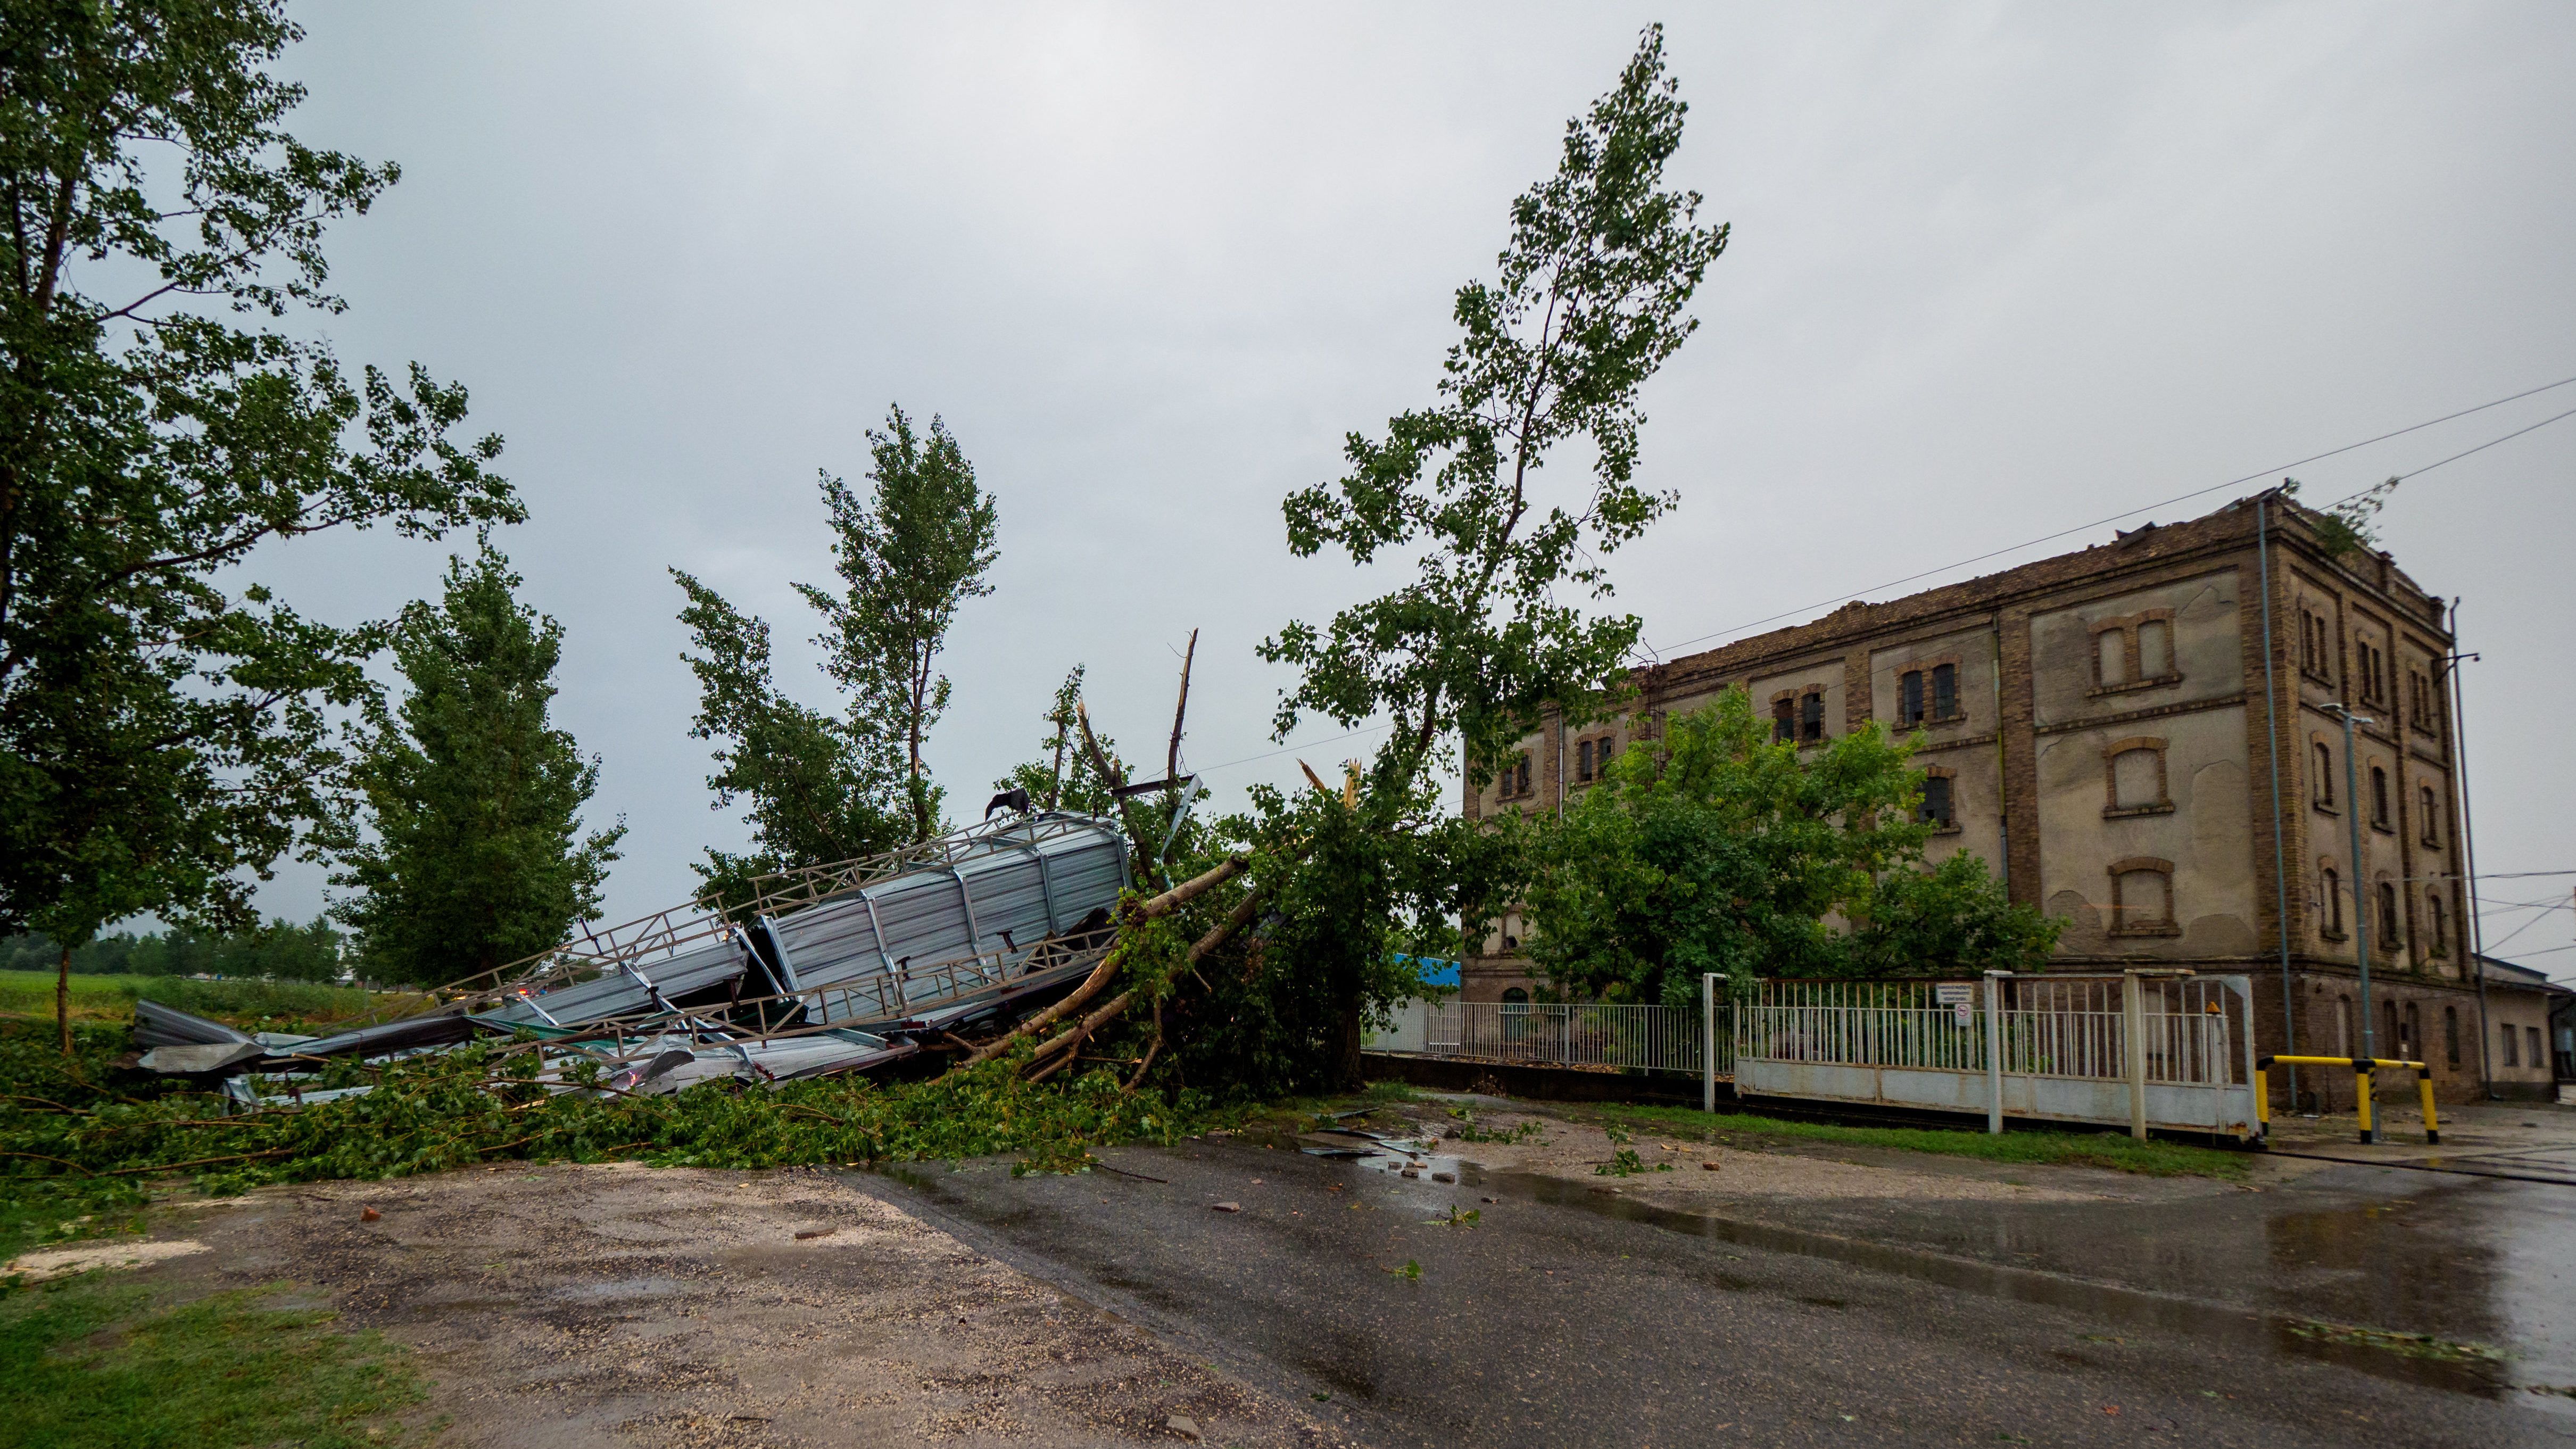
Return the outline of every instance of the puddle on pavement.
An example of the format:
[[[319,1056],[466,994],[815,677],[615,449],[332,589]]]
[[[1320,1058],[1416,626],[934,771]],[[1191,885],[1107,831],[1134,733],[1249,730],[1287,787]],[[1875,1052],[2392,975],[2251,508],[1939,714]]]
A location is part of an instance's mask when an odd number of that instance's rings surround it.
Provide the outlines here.
[[[2548,1389],[2573,1377],[2556,1352],[2494,1359],[2407,1334],[2353,1334],[2319,1328],[2346,1322],[2324,1311],[2314,1319],[2251,1308],[2230,1308],[2163,1292],[2067,1277],[2063,1272],[1982,1262],[1932,1250],[1663,1206],[1614,1189],[1522,1172],[1488,1173],[1470,1164],[1461,1173],[1464,1186],[1741,1246],[1830,1260],[1984,1296],[2066,1309],[2105,1323],[2168,1331],[2280,1356],[2326,1361],[2388,1379],[2488,1398],[2510,1398],[2559,1412],[2576,1412],[2576,1400],[2550,1396]],[[2295,1234],[2311,1243],[2334,1243],[2337,1258],[2366,1261],[2380,1211],[2355,1210],[2294,1214]]]

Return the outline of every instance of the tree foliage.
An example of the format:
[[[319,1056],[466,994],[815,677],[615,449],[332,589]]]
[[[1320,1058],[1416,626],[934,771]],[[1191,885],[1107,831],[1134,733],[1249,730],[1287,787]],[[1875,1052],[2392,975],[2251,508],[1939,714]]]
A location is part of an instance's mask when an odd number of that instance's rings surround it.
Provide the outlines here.
[[[1663,168],[1680,144],[1686,107],[1663,68],[1661,27],[1651,27],[1612,91],[1567,125],[1556,174],[1516,199],[1494,282],[1472,281],[1457,291],[1453,313],[1462,335],[1446,354],[1439,403],[1392,417],[1382,438],[1348,435],[1346,477],[1294,493],[1284,503],[1291,550],[1303,558],[1334,544],[1363,566],[1389,554],[1419,555],[1418,577],[1394,591],[1342,611],[1324,628],[1293,622],[1261,646],[1262,657],[1302,671],[1273,721],[1283,739],[1310,710],[1348,726],[1384,712],[1396,726],[1378,758],[1377,778],[1402,796],[1445,731],[1457,731],[1476,779],[1551,706],[1593,708],[1614,683],[1641,627],[1634,616],[1588,618],[1563,595],[1609,596],[1604,558],[1639,535],[1676,500],[1637,485],[1642,386],[1697,327],[1683,312],[1728,229],[1695,225],[1699,193],[1664,189]],[[1539,489],[1541,469],[1564,444],[1588,442],[1592,473],[1578,495],[1551,502]]]
[[[893,849],[907,838],[911,822],[902,807],[899,773],[880,747],[881,736],[850,719],[814,710],[782,694],[773,680],[769,626],[741,612],[693,576],[673,570],[689,602],[678,617],[691,629],[695,652],[683,655],[700,684],[701,700],[691,736],[717,743],[717,771],[706,778],[719,810],[742,802],[752,831],[752,850],[738,853],[710,849],[694,868],[717,898],[730,906],[749,899],[754,878],[781,869],[857,858]]]
[[[1350,727],[1382,714],[1393,723],[1353,803],[1272,801],[1249,819],[1261,847],[1284,862],[1303,830],[1314,849],[1279,882],[1280,942],[1295,938],[1296,988],[1333,1002],[1338,1076],[1355,1075],[1362,1018],[1415,986],[1391,958],[1398,946],[1439,956],[1461,917],[1434,920],[1431,902],[1478,922],[1494,902],[1490,840],[1455,819],[1431,781],[1453,736],[1474,780],[1554,706],[1579,717],[1607,708],[1640,625],[1635,616],[1587,617],[1578,601],[1610,595],[1602,559],[1639,535],[1675,501],[1637,484],[1642,387],[1697,326],[1684,312],[1709,263],[1723,251],[1727,229],[1697,225],[1698,193],[1665,188],[1663,169],[1680,144],[1686,107],[1663,67],[1661,28],[1649,27],[1612,90],[1566,127],[1555,173],[1515,199],[1495,278],[1460,287],[1452,310],[1461,335],[1446,355],[1437,403],[1392,417],[1382,436],[1347,435],[1345,477],[1293,493],[1284,503],[1289,548],[1303,558],[1335,545],[1361,567],[1389,558],[1417,559],[1410,580],[1317,626],[1293,621],[1260,646],[1261,657],[1300,671],[1273,719],[1282,740],[1311,712]],[[1571,445],[1590,453],[1590,475],[1576,488],[1553,494],[1542,486],[1544,466]],[[1308,812],[1337,810],[1329,829]]]
[[[324,916],[303,925],[278,919],[256,929],[211,933],[180,926],[142,934],[120,932],[93,940],[73,952],[73,971],[99,975],[261,977],[279,980],[328,982],[341,976],[343,934]],[[0,971],[55,970],[61,947],[46,936],[27,934],[0,940]]]
[[[522,580],[486,541],[472,562],[451,558],[440,605],[417,601],[405,609],[393,634],[392,651],[409,688],[394,717],[380,716],[353,773],[367,805],[371,835],[341,824],[324,835],[344,865],[332,882],[357,891],[335,913],[361,933],[367,974],[383,979],[434,984],[495,968],[560,943],[571,925],[598,918],[603,880],[625,830],[623,823],[583,837],[578,813],[596,790],[599,765],[549,720],[563,630],[515,598]]]
[[[1667,718],[1660,738],[1627,749],[1563,816],[1532,816],[1512,829],[1526,845],[1531,872],[1522,907],[1532,930],[1525,945],[1560,993],[1570,998],[1685,1003],[1696,999],[1704,972],[1747,985],[1756,977],[1956,974],[1988,968],[2029,969],[2044,963],[2061,924],[2008,900],[1978,857],[1962,852],[1927,872],[1922,864],[1934,827],[1917,817],[1923,774],[1910,765],[1911,744],[1892,741],[1876,722],[1816,748],[1770,742],[1744,691],[1735,688],[1701,711]]]
[[[409,536],[521,516],[509,485],[488,471],[500,439],[462,440],[467,394],[414,364],[401,382],[370,366],[352,377],[327,346],[266,325],[294,308],[338,312],[321,241],[331,220],[363,212],[399,172],[303,144],[282,127],[304,93],[268,70],[299,33],[275,0],[152,0],[107,6],[0,0],[0,317],[0,926],[32,925],[74,945],[105,923],[144,911],[246,923],[252,883],[336,802],[332,713],[370,698],[362,664],[384,638],[379,627],[336,628],[302,617],[258,585],[234,589],[224,575],[267,544],[333,530],[386,524]]]
[[[853,696],[854,720],[883,732],[903,761],[903,786],[916,840],[926,839],[938,829],[941,795],[922,763],[924,739],[948,706],[950,682],[934,668],[960,605],[992,591],[984,576],[996,558],[997,504],[978,488],[972,466],[937,416],[920,436],[900,407],[894,407],[884,432],[870,432],[873,489],[864,498],[827,472],[820,479],[835,534],[835,565],[844,586],[838,595],[809,584],[796,586],[824,617],[828,673]]]
[[[1077,663],[1060,684],[1043,719],[1050,731],[1039,743],[1043,756],[1019,765],[993,783],[995,791],[1027,790],[1033,808],[1109,816],[1118,814],[1118,802],[1076,734],[1076,711],[1081,702],[1086,667]],[[1094,738],[1110,761],[1119,761],[1115,739],[1095,729]]]

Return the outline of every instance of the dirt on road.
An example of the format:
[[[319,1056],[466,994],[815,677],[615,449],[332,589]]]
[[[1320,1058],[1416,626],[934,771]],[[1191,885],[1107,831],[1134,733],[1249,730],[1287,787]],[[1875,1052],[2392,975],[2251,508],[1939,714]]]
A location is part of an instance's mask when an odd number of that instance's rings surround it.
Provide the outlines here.
[[[235,1204],[173,1212],[157,1239],[201,1242],[205,1248],[140,1270],[183,1286],[234,1287],[289,1282],[339,1310],[347,1327],[376,1329],[415,1350],[412,1363],[435,1383],[420,1419],[449,1421],[441,1442],[481,1446],[793,1446],[924,1442],[1039,1446],[1207,1442],[1315,1446],[1342,1440],[1285,1402],[1247,1387],[1136,1327],[1030,1279],[825,1173],[515,1165],[393,1182],[337,1183],[263,1191]]]

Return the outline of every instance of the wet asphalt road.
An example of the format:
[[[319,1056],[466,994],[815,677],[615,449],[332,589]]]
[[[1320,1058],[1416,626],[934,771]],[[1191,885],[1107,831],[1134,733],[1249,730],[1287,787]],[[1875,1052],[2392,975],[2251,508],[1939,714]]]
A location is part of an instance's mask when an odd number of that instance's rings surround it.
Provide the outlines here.
[[[1009,1262],[1148,1327],[1248,1380],[1385,1445],[1993,1444],[2462,1445],[2576,1444],[2576,1398],[2530,1393],[2530,1382],[2566,1382],[2556,1328],[2574,1190],[2463,1180],[2377,1168],[2332,1168],[2293,1193],[2062,1211],[1843,1205],[1802,1223],[1678,1213],[1561,1180],[1509,1176],[1444,1184],[1237,1141],[1111,1153],[1122,1175],[1012,1177],[996,1163],[854,1175],[852,1180]],[[2542,1345],[2501,1366],[2464,1366],[2305,1338],[2288,1330],[2284,1313],[2314,1302],[2308,1316],[2401,1329]],[[2405,1247],[2462,1248],[2443,1228],[2523,1206],[2541,1213],[2540,1257],[2487,1256],[2475,1291],[2402,1271]],[[1474,1226],[1444,1225],[1451,1211],[1479,1213]]]

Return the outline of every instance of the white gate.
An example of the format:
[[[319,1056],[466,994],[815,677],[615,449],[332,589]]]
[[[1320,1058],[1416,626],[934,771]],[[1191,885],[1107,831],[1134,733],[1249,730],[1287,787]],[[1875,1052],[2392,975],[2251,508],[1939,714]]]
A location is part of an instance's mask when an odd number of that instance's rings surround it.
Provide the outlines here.
[[[1984,1113],[1997,1131],[2004,1117],[2117,1124],[2251,1137],[2260,1133],[2254,1101],[2250,978],[2131,972],[2114,975],[1992,975],[1976,982],[1767,980],[1733,1010],[1734,1084],[1739,1097],[1762,1095]]]

